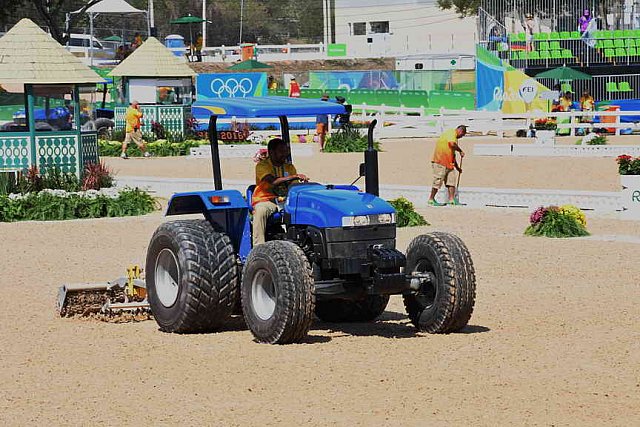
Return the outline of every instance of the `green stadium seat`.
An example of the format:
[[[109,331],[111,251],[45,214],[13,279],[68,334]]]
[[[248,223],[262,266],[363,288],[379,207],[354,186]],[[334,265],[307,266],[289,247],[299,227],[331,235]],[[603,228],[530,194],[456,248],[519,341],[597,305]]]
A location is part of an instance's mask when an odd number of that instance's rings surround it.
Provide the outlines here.
[[[627,56],[627,52],[625,48],[616,48],[615,51],[615,56],[618,57],[623,57]]]
[[[618,91],[621,92],[632,92],[633,90],[630,85],[630,83],[626,81],[623,81],[619,83],[618,87]]]
[[[549,35],[549,40],[558,40],[560,37],[558,32],[551,32]]]
[[[545,51],[549,50],[549,42],[545,41],[543,41],[538,44],[538,49],[541,51]]]
[[[570,37],[570,32],[566,31],[563,31],[559,33],[560,37],[560,39],[564,40],[568,40]]]
[[[522,42],[526,41],[526,34],[523,32],[521,32],[517,34],[517,41]]]
[[[516,51],[510,51],[510,59],[513,60],[518,60],[518,52]]]
[[[635,47],[635,41],[632,39],[624,39],[624,46],[628,48],[631,47]]]
[[[530,51],[528,55],[528,59],[533,60],[538,60],[540,59],[540,55],[538,51]]]
[[[560,42],[558,41],[554,41],[550,42],[550,50],[561,50]]]
[[[614,37],[613,31],[609,30],[605,30],[604,33],[604,38],[611,39]]]
[[[574,57],[573,52],[569,49],[566,49],[562,50],[562,58],[565,59],[573,59]]]
[[[615,56],[615,50],[612,48],[608,48],[604,50],[604,56],[607,58],[611,58]]]
[[[595,47],[596,49],[600,49],[604,48],[604,40],[600,39],[596,41]]]
[[[564,92],[573,92],[573,90],[571,84],[567,83],[563,83],[561,86],[561,91]]]
[[[380,89],[376,91],[377,100],[380,105],[391,106],[400,106],[400,98],[399,91],[395,90],[390,90]]]
[[[544,32],[542,33],[535,33],[539,36],[539,40],[548,40],[549,38],[549,33]]]
[[[570,33],[570,39],[580,39],[581,37],[581,36],[580,32],[576,31],[574,31]]]
[[[527,52],[525,51],[519,51],[518,58],[518,59],[523,60],[525,60],[527,57]]]
[[[624,32],[621,30],[614,30],[613,33],[613,38],[623,38],[624,36]]]
[[[560,59],[562,58],[562,54],[560,50],[552,50],[551,53],[551,58],[554,59]]]
[[[599,39],[604,39],[604,31],[598,30],[594,32],[594,38]]]
[[[508,41],[511,43],[518,41],[517,39],[517,35],[513,33],[510,33],[508,36]]]
[[[612,92],[610,93],[619,92],[618,87],[616,82],[607,82],[606,87],[606,92]]]
[[[537,41],[545,39],[543,37],[543,35],[546,33],[534,33],[533,35],[533,39]]]
[[[631,48],[627,48],[627,55],[630,56],[638,56],[638,53],[636,48],[634,47],[629,47]]]
[[[540,59],[547,60],[551,58],[551,54],[550,51],[546,50],[541,50],[540,53]]]
[[[615,39],[614,42],[614,48],[620,48],[625,47],[624,40],[622,39]]]
[[[640,39],[632,39],[635,47],[640,47]]]
[[[627,30],[623,30],[623,37],[628,38],[634,37],[634,35],[633,30],[625,29]]]
[[[637,38],[640,38],[640,29],[634,29],[636,30],[632,30],[633,36],[633,37]]]
[[[610,49],[614,48],[614,44],[613,40],[609,39],[606,39],[605,38],[603,47],[606,49]]]

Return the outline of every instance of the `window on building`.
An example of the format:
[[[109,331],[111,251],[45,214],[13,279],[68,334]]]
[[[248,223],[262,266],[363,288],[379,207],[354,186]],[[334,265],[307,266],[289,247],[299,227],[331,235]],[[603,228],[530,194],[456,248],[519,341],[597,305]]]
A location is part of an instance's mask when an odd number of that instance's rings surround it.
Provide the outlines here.
[[[355,22],[357,23],[353,23],[353,35],[365,35],[366,33],[366,23],[364,22]]]
[[[371,30],[372,33],[389,33],[389,21],[377,21],[373,22],[370,22]]]

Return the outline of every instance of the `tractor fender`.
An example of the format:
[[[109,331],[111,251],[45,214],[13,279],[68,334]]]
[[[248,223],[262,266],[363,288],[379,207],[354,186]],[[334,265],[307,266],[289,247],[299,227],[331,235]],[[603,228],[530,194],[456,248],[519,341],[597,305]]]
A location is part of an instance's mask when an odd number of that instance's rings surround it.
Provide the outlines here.
[[[251,248],[251,239],[249,217],[249,205],[240,192],[236,190],[213,190],[207,191],[175,193],[169,201],[166,216],[193,214],[201,213],[211,223],[213,227],[229,236],[236,252],[242,260],[247,256]]]

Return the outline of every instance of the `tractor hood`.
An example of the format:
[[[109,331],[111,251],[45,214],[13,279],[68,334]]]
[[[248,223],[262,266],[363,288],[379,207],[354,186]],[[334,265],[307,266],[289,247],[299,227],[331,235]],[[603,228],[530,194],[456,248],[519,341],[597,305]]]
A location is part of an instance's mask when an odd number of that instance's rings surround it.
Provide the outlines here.
[[[319,184],[301,184],[292,186],[289,190],[285,210],[290,216],[291,224],[316,226],[322,228],[343,226],[343,217],[386,214],[392,214],[396,212],[389,203],[376,196],[358,191],[357,187],[349,186],[326,186]]]

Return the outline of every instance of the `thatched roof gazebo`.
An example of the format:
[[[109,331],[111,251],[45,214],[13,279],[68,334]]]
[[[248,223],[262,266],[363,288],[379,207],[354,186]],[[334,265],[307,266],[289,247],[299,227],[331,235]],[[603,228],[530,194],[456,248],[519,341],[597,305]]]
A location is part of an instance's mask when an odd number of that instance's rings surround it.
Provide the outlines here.
[[[91,120],[88,115],[83,115],[80,109],[79,94],[82,87],[95,88],[95,84],[105,82],[101,77],[66,50],[32,21],[25,18],[20,21],[0,39],[0,88],[0,105],[12,116],[3,118],[4,122],[0,128],[0,170],[7,171],[22,170],[34,165],[42,172],[51,167],[56,167],[65,172],[81,174],[85,162],[98,160],[96,131],[81,131],[83,121]]]
[[[191,113],[193,78],[196,74],[183,59],[177,57],[154,37],[150,37],[142,45],[111,71],[110,76],[123,78],[121,90],[124,95],[125,104],[115,108],[116,129],[124,127],[124,114],[127,104],[135,100],[141,104],[141,109],[145,117],[143,129],[143,133],[150,133],[152,122],[160,123],[166,132],[174,134],[183,135],[185,131],[185,122]]]

